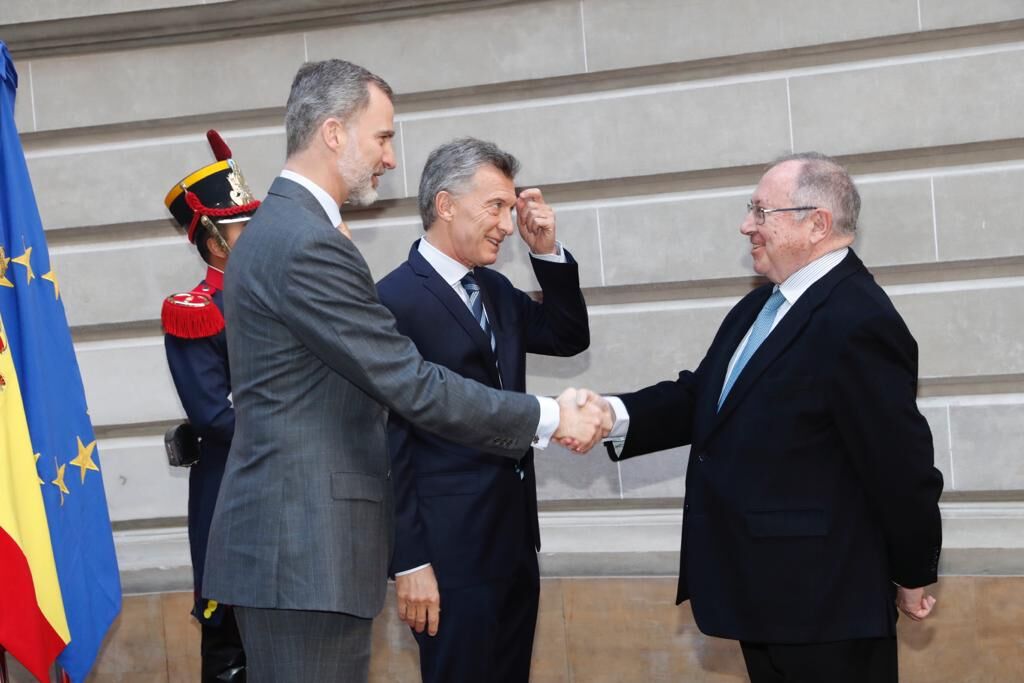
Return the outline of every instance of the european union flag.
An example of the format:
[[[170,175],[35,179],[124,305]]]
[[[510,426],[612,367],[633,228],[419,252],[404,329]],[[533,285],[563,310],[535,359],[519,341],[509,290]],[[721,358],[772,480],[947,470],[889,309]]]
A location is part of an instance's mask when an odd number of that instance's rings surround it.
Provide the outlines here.
[[[14,103],[18,78],[6,46],[0,41],[0,310],[22,395],[30,439],[41,486],[59,584],[71,640],[56,660],[75,683],[82,681],[90,671],[109,626],[120,611],[121,591],[111,528],[100,469],[101,465],[60,291],[58,275],[52,268],[20,140],[14,122]]]

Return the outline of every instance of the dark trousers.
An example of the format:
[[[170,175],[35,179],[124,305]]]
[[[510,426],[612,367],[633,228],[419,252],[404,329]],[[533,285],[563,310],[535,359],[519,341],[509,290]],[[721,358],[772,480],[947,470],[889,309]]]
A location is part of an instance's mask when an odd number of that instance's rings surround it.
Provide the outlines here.
[[[368,676],[370,657],[372,620],[341,613],[310,611],[268,609],[235,606],[235,610],[247,658],[248,683],[366,683]]]
[[[201,624],[201,659],[202,663],[201,678],[202,683],[246,683],[246,661],[241,638],[233,610],[227,607],[219,624]]]
[[[805,644],[769,644],[740,642],[751,683],[894,683],[898,682],[897,642],[894,636],[888,637]]]
[[[434,636],[412,632],[419,645],[422,680],[426,683],[528,683],[540,588],[536,554],[532,548],[524,556],[524,563],[511,577],[474,586],[441,590],[441,616],[438,634]]]

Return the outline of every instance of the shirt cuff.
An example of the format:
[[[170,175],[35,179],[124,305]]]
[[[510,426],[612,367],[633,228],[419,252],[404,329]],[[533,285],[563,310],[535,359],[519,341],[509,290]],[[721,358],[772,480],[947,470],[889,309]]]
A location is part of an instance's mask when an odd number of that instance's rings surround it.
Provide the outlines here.
[[[427,563],[417,567],[399,572],[395,572],[395,577],[404,576],[421,570],[431,566],[431,563]]]
[[[612,428],[606,440],[619,439],[624,439],[627,435],[630,420],[628,412],[624,404],[620,398],[616,396],[605,396],[615,415],[615,420]]]
[[[555,241],[555,253],[551,254],[538,254],[530,252],[531,257],[541,260],[556,263],[566,263],[567,261],[562,245],[559,241]]]
[[[535,396],[538,401],[540,408],[540,417],[536,431],[534,441],[532,445],[536,449],[544,449],[548,446],[551,439],[558,427],[560,419],[560,410],[557,401],[549,397]]]

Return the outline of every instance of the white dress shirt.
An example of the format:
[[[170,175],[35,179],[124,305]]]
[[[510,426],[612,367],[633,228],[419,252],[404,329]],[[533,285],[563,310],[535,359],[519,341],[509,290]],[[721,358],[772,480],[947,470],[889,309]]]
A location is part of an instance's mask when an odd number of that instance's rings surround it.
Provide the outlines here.
[[[797,271],[775,288],[783,293],[784,301],[777,311],[770,330],[775,328],[800,297],[814,284],[839,264],[846,256],[849,250],[845,247],[825,254]],[[607,440],[623,440],[628,432],[629,416],[624,404],[617,396],[607,397],[617,417]],[[740,342],[730,360],[724,377],[728,378],[740,355],[747,345],[753,324]]]

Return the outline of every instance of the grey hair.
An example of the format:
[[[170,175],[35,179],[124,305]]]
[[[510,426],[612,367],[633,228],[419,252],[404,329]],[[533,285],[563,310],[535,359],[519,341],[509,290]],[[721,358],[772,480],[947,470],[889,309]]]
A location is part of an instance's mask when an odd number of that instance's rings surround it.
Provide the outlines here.
[[[304,63],[294,77],[286,107],[285,123],[288,156],[306,149],[316,131],[327,118],[334,117],[348,124],[351,118],[362,111],[368,104],[371,84],[379,88],[389,99],[393,99],[393,90],[383,79],[358,65],[340,59],[332,59],[324,61]]]
[[[775,160],[772,167],[788,161],[804,162],[796,180],[796,186],[790,197],[794,204],[816,206],[829,209],[833,215],[833,226],[838,233],[851,236],[855,234],[861,206],[861,199],[856,186],[846,168],[833,158],[817,152],[805,152],[786,155]]]
[[[470,137],[463,137],[448,142],[435,149],[430,153],[421,176],[418,194],[418,207],[425,231],[436,221],[435,197],[444,190],[456,196],[465,190],[479,168],[489,165],[494,167],[512,181],[519,170],[521,163],[512,155],[502,150],[493,143]]]

